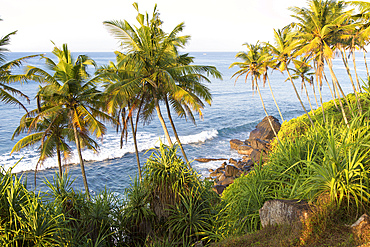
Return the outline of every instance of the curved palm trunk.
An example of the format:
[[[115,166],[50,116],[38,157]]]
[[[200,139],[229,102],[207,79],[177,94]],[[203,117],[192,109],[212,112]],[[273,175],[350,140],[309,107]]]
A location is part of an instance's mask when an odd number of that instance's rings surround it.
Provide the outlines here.
[[[57,155],[58,162],[59,174],[60,178],[61,178],[63,174],[61,160],[60,149],[59,142],[56,143]]]
[[[162,115],[160,109],[157,97],[155,95],[154,98],[154,102],[157,113],[158,118],[161,124],[166,138],[168,142],[171,147],[173,146],[173,144],[170,137],[169,133],[164,120]]]
[[[84,166],[84,159],[83,161],[81,150],[79,138],[77,131],[77,127],[74,123],[73,125],[74,134],[75,138],[76,146],[80,162],[81,170],[84,184],[85,190],[87,197],[88,200],[90,200],[90,197],[88,185],[85,171]]]
[[[318,64],[318,62],[315,63],[316,76],[316,80],[319,92],[320,98],[320,104],[322,109],[323,119],[324,123],[326,121],[325,118],[325,111],[323,106],[323,102],[321,89],[322,83],[322,74],[321,74],[323,70],[321,67],[322,66]],[[323,64],[323,62],[319,63],[322,64]]]
[[[165,96],[165,100],[167,111],[168,117],[171,124],[172,128],[174,132],[174,134],[178,144],[179,144],[180,148],[185,160],[188,165],[189,169],[191,169],[191,167],[186,155],[185,151],[184,150],[178,135],[173,121],[171,116],[170,109],[168,102],[167,96]]]
[[[274,128],[268,114],[266,109],[265,106],[261,93],[259,87],[257,80],[257,78],[253,77],[252,78],[253,81],[254,79],[256,87],[262,104],[263,108],[269,122],[270,126],[274,133],[274,134],[280,144],[280,141],[277,135],[277,133]]]
[[[332,67],[331,61],[327,59],[326,61],[328,65],[335,88],[334,90],[336,91],[338,97],[341,110],[345,124],[349,127],[348,121],[345,113],[343,105],[339,92],[337,88],[338,84],[333,70]]]
[[[284,121],[284,119],[279,107],[276,101],[275,97],[273,93],[273,91],[270,84],[269,77],[267,76],[266,75],[269,87],[271,93],[276,106],[282,121],[283,123]]]
[[[360,85],[358,76],[357,71],[355,56],[355,50],[356,49],[352,48],[352,55],[354,70],[356,79],[357,87],[359,92],[362,92]]]
[[[363,51],[364,57],[364,61],[366,69],[367,74],[367,78],[369,78],[370,76],[369,77],[369,72],[367,63],[366,54],[365,50]]]
[[[304,105],[302,101],[296,88],[291,76],[288,68],[286,68],[286,70],[288,74],[290,80],[295,92],[298,99],[301,105],[307,116],[313,127],[314,127],[314,124],[305,107],[304,106]]]
[[[336,96],[334,92],[333,94],[333,91],[328,80],[324,71],[323,72],[323,76],[327,84],[330,91],[331,95],[332,96],[335,107],[339,110],[339,108],[337,104],[335,98],[336,100]],[[333,89],[334,87],[334,82],[333,84]]]
[[[306,85],[304,81],[304,78],[302,78],[302,83],[304,87],[306,95],[307,98],[309,103],[312,114],[315,116],[315,115],[312,105],[310,101],[310,99]]]
[[[140,183],[142,180],[142,175],[141,168],[140,164],[139,155],[137,144],[136,133],[136,129],[134,127],[132,116],[130,118],[130,123],[132,131],[133,139],[134,140],[135,154],[136,155],[138,170]]]
[[[316,94],[315,87],[313,80],[313,77],[311,81],[312,81],[312,85],[311,83],[312,87],[313,93],[314,94],[315,102],[317,106],[318,109],[319,107],[319,106]]]
[[[341,51],[342,57],[342,59],[345,65],[347,73],[350,79],[353,90],[356,98],[357,104],[357,106],[359,110],[360,114],[362,114],[362,107],[361,107],[357,92],[352,76],[349,68],[348,61],[346,58],[346,54],[342,47]]]

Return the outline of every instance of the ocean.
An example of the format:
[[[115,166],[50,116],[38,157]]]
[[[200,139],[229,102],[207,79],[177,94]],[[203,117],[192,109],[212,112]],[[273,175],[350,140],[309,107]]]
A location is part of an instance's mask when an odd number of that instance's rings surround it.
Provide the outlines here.
[[[214,161],[206,163],[201,163],[193,160],[200,157],[213,158],[242,158],[237,152],[230,149],[229,140],[234,139],[246,140],[249,134],[265,116],[258,93],[252,90],[250,77],[246,83],[244,77],[235,82],[232,75],[237,71],[237,67],[229,69],[230,64],[237,61],[233,52],[194,52],[189,54],[195,57],[195,64],[215,66],[223,75],[223,80],[210,78],[212,83],[206,83],[210,89],[213,97],[212,106],[207,105],[203,111],[204,119],[196,118],[196,126],[190,121],[173,115],[176,127],[188,158],[191,162],[192,167],[203,176],[208,176],[208,169],[218,167],[223,161]],[[83,157],[86,161],[85,167],[90,190],[94,193],[105,188],[121,195],[137,175],[137,167],[132,138],[129,133],[127,141],[120,150],[120,135],[112,126],[108,125],[108,133],[99,141],[100,151],[96,154],[88,150],[83,150]],[[42,180],[52,180],[57,170],[57,160],[52,158],[46,160],[38,169],[36,178],[36,188],[34,188],[34,172],[38,157],[36,148],[29,148],[10,155],[10,151],[14,145],[21,137],[11,140],[12,135],[25,111],[17,106],[0,103],[0,165],[7,169],[14,166],[13,171],[23,176],[29,188],[44,191],[48,190]],[[288,75],[275,71],[269,73],[270,81],[276,98],[285,120],[291,119],[304,113],[289,81],[285,81]],[[140,122],[137,135],[141,165],[145,164],[145,160],[151,153],[153,148],[158,146],[160,139],[164,140],[163,130],[155,114],[151,123],[144,126]],[[77,156],[73,156],[64,162],[71,178],[75,180],[74,185],[75,190],[83,190],[82,176]],[[335,72],[345,93],[350,93],[352,88],[341,58],[336,58],[333,62]],[[19,89],[31,98],[31,103],[26,105],[27,109],[36,109],[36,103],[34,97],[38,89],[39,83],[31,81],[22,85],[14,83],[12,86]],[[115,61],[115,53],[105,52],[90,52],[86,53],[72,53],[75,58],[80,54],[86,54],[95,60],[98,65],[104,65],[111,61]],[[262,88],[262,82],[259,83],[268,113],[281,120],[272,98],[268,86]],[[356,62],[360,78],[366,79],[366,72],[362,53],[358,53]],[[305,93],[301,90],[301,83],[298,78],[295,83],[307,110],[309,106]],[[44,67],[43,61],[38,58],[31,58],[25,65]],[[14,52],[7,54],[7,61],[20,57],[38,53],[20,53]],[[327,101],[332,98],[328,87],[325,83],[323,89],[323,100]],[[171,134],[171,129],[166,117],[166,109],[162,106],[162,112]],[[312,91],[309,86],[311,104],[316,108]],[[22,73],[23,69],[18,69],[13,72]],[[326,70],[326,75],[330,78],[330,73]],[[46,53],[47,56],[52,57],[52,53]]]

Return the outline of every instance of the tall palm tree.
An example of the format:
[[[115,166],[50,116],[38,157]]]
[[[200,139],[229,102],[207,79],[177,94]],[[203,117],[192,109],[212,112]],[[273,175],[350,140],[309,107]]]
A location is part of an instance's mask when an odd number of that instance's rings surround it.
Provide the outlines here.
[[[269,54],[260,51],[260,44],[257,42],[255,45],[246,43],[242,45],[247,46],[247,52],[241,52],[237,53],[236,57],[242,59],[244,62],[235,62],[230,65],[230,68],[236,66],[240,68],[237,72],[234,73],[232,77],[236,77],[236,81],[240,76],[245,75],[245,81],[247,81],[249,75],[251,76],[252,86],[253,91],[255,87],[259,95],[263,108],[268,120],[271,127],[277,139],[277,133],[274,128],[267,112],[260,90],[258,83],[258,79],[259,81],[261,76],[265,73],[265,60],[270,58]]]
[[[130,123],[133,138],[138,169],[139,180],[142,181],[142,175],[138,149],[136,136],[138,123],[143,102],[145,95],[142,91],[139,95],[134,95],[131,97],[126,97],[125,92],[121,93],[120,87],[131,80],[131,78],[135,78],[136,71],[129,62],[125,60],[126,55],[120,52],[115,52],[116,56],[116,64],[112,62],[107,66],[103,66],[95,72],[100,75],[104,83],[106,102],[108,102],[106,110],[108,113],[113,115],[117,119],[117,123],[121,125],[121,149],[123,144],[123,139],[127,138],[128,120]],[[137,111],[135,125],[133,121],[135,109]]]
[[[119,89],[127,98],[131,98],[140,93],[145,92],[149,98],[145,98],[147,103],[143,108],[142,113],[146,116],[144,119],[150,120],[154,109],[161,124],[166,138],[170,146],[173,145],[165,122],[162,115],[159,103],[169,97],[172,104],[171,98],[179,102],[183,101],[189,104],[196,101],[189,92],[179,87],[177,81],[181,77],[190,74],[197,74],[201,75],[206,73],[219,78],[221,77],[220,73],[212,66],[199,66],[179,63],[179,56],[178,49],[184,47],[190,37],[188,36],[178,36],[184,27],[184,23],[179,24],[169,33],[165,33],[161,28],[162,22],[159,18],[159,14],[155,6],[151,20],[148,14],[144,15],[139,12],[137,3],[134,3],[134,7],[138,12],[137,19],[139,23],[139,27],[132,27],[126,20],[122,21],[107,21],[103,23],[108,29],[121,43],[121,47],[125,52],[126,58],[137,70],[137,75]]]
[[[293,39],[293,34],[289,25],[281,30],[274,30],[275,46],[270,44],[269,47],[271,51],[275,56],[277,61],[277,68],[282,72],[286,71],[289,79],[292,85],[298,99],[310,122],[314,127],[314,124],[303,103],[300,97],[289,71],[288,66],[291,61],[294,57],[294,53],[297,48],[299,44],[298,40]]]
[[[57,57],[58,61],[56,64],[52,59],[43,56],[48,69],[55,73],[52,75],[40,68],[29,66],[26,75],[36,81],[43,83],[47,83],[47,85],[41,88],[38,93],[39,99],[46,110],[41,112],[44,117],[50,116],[55,118],[61,115],[66,115],[68,120],[69,128],[73,129],[74,137],[81,168],[84,185],[87,197],[90,198],[86,175],[81,151],[84,143],[80,135],[88,135],[92,134],[97,137],[102,137],[106,131],[104,124],[97,119],[113,121],[111,117],[100,110],[104,102],[100,101],[100,91],[97,90],[95,84],[99,81],[99,76],[91,78],[87,71],[87,66],[91,65],[95,66],[95,61],[84,55],[79,55],[76,60],[73,59],[69,50],[65,43],[62,49],[55,47],[52,53]]]
[[[263,80],[263,85],[265,85],[266,80],[267,80],[269,88],[275,104],[276,106],[282,121],[283,123],[284,121],[284,119],[279,107],[277,103],[272,89],[271,86],[268,74],[268,70],[271,68],[273,70],[277,69],[276,68],[275,64],[276,62],[273,58],[273,56],[271,55],[265,58],[263,65],[264,69]],[[270,54],[270,50],[267,45],[265,45],[261,47],[261,53],[263,53]]]
[[[305,90],[306,96],[309,103],[312,114],[314,115],[313,107],[312,106],[308,92],[306,85],[306,82],[313,86],[312,80],[311,80],[313,73],[314,72],[310,72],[312,68],[309,63],[308,59],[310,58],[306,57],[302,57],[298,60],[293,60],[294,65],[295,67],[290,69],[294,72],[292,75],[292,79],[301,79],[301,91]]]
[[[297,20],[297,33],[296,38],[302,42],[302,45],[297,54],[300,55],[305,54],[308,56],[312,57],[315,64],[317,81],[319,89],[321,88],[325,61],[328,66],[334,85],[334,90],[337,94],[345,123],[348,124],[348,122],[338,90],[339,84],[332,67],[332,60],[334,56],[333,46],[334,40],[343,39],[346,33],[351,27],[345,24],[351,11],[345,11],[346,4],[342,1],[337,2],[333,0],[310,0],[308,8],[293,7],[289,9],[295,13],[292,16]],[[320,102],[322,106],[322,99],[321,91],[320,92]],[[322,109],[324,114],[323,106]]]

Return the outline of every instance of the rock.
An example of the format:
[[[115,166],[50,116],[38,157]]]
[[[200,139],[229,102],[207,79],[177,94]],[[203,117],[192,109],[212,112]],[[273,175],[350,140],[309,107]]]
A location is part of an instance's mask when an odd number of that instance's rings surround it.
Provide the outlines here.
[[[228,177],[236,177],[237,175],[240,171],[240,169],[232,165],[226,165],[225,170],[225,176]]]
[[[224,169],[227,164],[225,161],[223,164],[222,162],[222,165],[217,169]]]
[[[214,185],[213,190],[214,191],[218,194],[221,195],[225,189],[227,187],[224,185]]]
[[[303,201],[293,200],[271,200],[265,202],[263,206],[259,211],[260,218],[262,227],[269,225],[292,224],[296,223],[300,220],[306,220],[311,212],[312,212],[308,203]]]
[[[250,155],[253,150],[253,148],[251,146],[247,145],[240,145],[237,150],[239,154],[246,155]]]
[[[250,157],[251,161],[255,163],[259,163],[260,161],[261,155],[261,151],[256,149],[253,149],[253,150],[250,155]]]
[[[203,242],[201,241],[199,241],[195,243],[194,246],[195,247],[204,247]]]
[[[221,160],[228,160],[224,158],[196,158],[195,161],[207,163],[206,162]]]
[[[211,173],[215,171],[212,169],[207,170]]]
[[[229,161],[230,164],[237,165],[238,161],[236,159],[230,158]]]
[[[270,117],[265,117],[256,127],[256,129],[251,132],[249,138],[249,140],[256,139],[266,140],[270,140],[274,138],[275,136],[268,119],[270,119],[273,127],[275,130],[277,134],[280,129],[281,125],[280,126],[279,120],[272,116],[268,116]]]
[[[370,231],[370,216],[369,216],[365,213],[353,224],[351,226],[352,231],[358,235],[362,235],[363,233],[368,232]]]
[[[242,161],[239,161],[235,166],[240,169],[242,169],[246,164],[247,166],[247,163]]]
[[[221,185],[228,186],[228,185],[233,183],[235,179],[234,177],[226,177],[224,174],[219,177],[219,182],[218,180],[217,185]]]
[[[269,142],[267,141],[256,138],[257,139],[251,139],[250,141],[250,145],[253,149],[257,149],[267,151],[269,149],[268,144],[269,146]]]
[[[231,141],[230,139],[230,147],[231,149],[235,149],[237,150],[239,146],[244,144],[245,143],[240,140],[236,139],[232,139]]]
[[[214,171],[210,173],[210,177],[219,177],[225,173],[222,171],[216,171],[218,170]]]

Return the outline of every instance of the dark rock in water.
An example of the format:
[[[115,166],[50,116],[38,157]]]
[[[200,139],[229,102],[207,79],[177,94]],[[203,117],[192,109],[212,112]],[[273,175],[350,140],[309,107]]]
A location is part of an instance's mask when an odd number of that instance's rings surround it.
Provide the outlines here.
[[[236,177],[240,171],[240,169],[232,165],[226,165],[225,170],[225,176],[228,177]]]
[[[246,155],[250,155],[253,150],[253,148],[251,146],[247,145],[240,145],[237,150],[239,154]]]
[[[225,158],[196,158],[195,161],[201,162],[205,162],[203,163],[213,161],[224,160],[228,160]]]
[[[270,117],[265,117],[256,127],[256,129],[251,132],[249,138],[249,140],[256,139],[266,140],[270,140],[274,138],[275,136],[268,119],[270,119],[273,127],[275,130],[277,134],[280,129],[281,125],[280,126],[279,120],[272,116],[268,116]]]
[[[222,185],[215,185],[213,188],[213,189],[217,194],[222,195],[223,191],[225,190],[226,186]]]
[[[250,146],[254,149],[264,150],[265,151],[269,149],[269,142],[264,140],[258,139],[258,138],[256,139],[251,139],[250,142]]]
[[[236,139],[232,139],[231,141],[230,139],[230,147],[231,149],[235,149],[237,150],[239,146],[244,144],[244,142],[240,140]]]
[[[259,211],[260,218],[262,227],[266,227],[268,225],[293,224],[301,220],[306,220],[310,214],[312,212],[308,203],[303,201],[293,200],[271,200],[265,202],[263,206]]]

